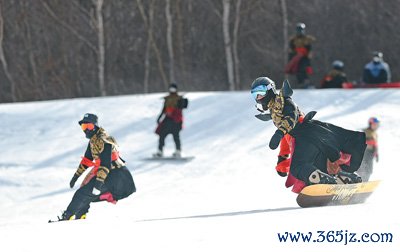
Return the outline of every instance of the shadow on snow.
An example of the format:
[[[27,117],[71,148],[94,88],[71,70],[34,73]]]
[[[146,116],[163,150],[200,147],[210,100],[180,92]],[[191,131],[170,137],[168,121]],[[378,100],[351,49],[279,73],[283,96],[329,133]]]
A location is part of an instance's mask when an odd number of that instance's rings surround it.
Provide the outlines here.
[[[219,217],[226,217],[235,216],[264,213],[273,212],[288,211],[302,209],[299,207],[284,207],[286,208],[266,209],[250,210],[246,211],[228,212],[224,213],[220,213],[203,215],[184,216],[178,217],[171,217],[165,218],[151,219],[139,220],[138,222],[158,221],[169,220],[190,219],[212,218]]]

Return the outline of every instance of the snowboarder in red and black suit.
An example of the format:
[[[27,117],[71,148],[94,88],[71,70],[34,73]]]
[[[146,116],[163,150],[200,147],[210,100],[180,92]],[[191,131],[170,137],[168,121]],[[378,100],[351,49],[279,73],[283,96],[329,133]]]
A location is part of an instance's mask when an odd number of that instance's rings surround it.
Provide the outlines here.
[[[290,38],[289,43],[289,61],[285,67],[285,74],[292,74],[296,75],[297,81],[296,87],[303,88],[311,88],[310,75],[314,73],[311,64],[311,56],[312,44],[316,39],[312,36],[306,34],[306,25],[303,23],[297,23],[296,28],[296,35]]]
[[[361,182],[360,177],[354,173],[360,166],[366,146],[365,141],[365,133],[347,130],[329,123],[313,120],[316,112],[310,112],[302,117],[298,108],[291,98],[293,91],[290,86],[289,82],[285,81],[279,94],[276,89],[275,84],[272,80],[266,77],[260,77],[253,82],[251,88],[251,92],[257,103],[261,104],[262,110],[270,112],[270,117],[277,129],[271,139],[269,145],[270,149],[276,149],[280,143],[285,134],[289,134],[292,138],[292,153],[290,165],[290,175],[304,183],[304,185],[319,184],[354,183]],[[332,169],[336,175],[330,175]]]
[[[104,129],[98,126],[98,119],[96,115],[88,113],[84,115],[83,119],[78,122],[89,141],[85,154],[81,162],[70,182],[70,186],[72,189],[78,179],[89,167],[93,167],[84,180],[81,186],[75,193],[70,203],[62,216],[61,220],[82,219],[86,218],[86,213],[88,212],[91,202],[103,201],[107,201],[115,204],[119,200],[127,197],[136,191],[136,188],[131,174],[125,165],[125,161],[120,156],[117,148],[118,146],[116,141],[112,136],[108,135]]]
[[[183,115],[182,110],[188,106],[188,100],[179,95],[177,86],[175,83],[171,83],[169,87],[169,95],[164,98],[164,104],[160,114],[157,119],[158,126],[155,133],[159,135],[159,141],[158,148],[157,152],[152,155],[155,157],[163,157],[163,150],[165,143],[165,139],[168,135],[172,133],[176,148],[173,154],[174,157],[181,157],[181,143],[179,134],[182,129],[183,119]]]

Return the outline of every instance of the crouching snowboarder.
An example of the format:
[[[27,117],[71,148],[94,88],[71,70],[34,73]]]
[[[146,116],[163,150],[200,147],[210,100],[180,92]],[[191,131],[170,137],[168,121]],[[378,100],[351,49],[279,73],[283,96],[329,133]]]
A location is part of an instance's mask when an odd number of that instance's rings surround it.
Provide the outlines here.
[[[89,141],[85,154],[70,182],[70,187],[73,188],[77,180],[85,171],[88,167],[93,167],[91,171],[86,176],[81,186],[75,193],[70,203],[59,219],[62,220],[85,219],[91,202],[107,201],[115,204],[119,200],[127,197],[136,191],[135,185],[131,174],[125,165],[124,161],[119,155],[116,141],[113,137],[108,135],[104,129],[98,126],[98,119],[96,115],[92,114],[85,114],[82,120],[78,121],[82,129]]]
[[[265,120],[271,119],[277,128],[269,143],[270,149],[275,149],[280,145],[281,141],[285,143],[287,151],[283,154],[278,161],[277,171],[280,176],[286,176],[283,164],[290,166],[289,174],[286,184],[287,188],[294,185],[292,191],[299,193],[304,186],[315,184],[322,184],[357,183],[361,182],[361,178],[354,173],[360,166],[366,146],[365,141],[365,133],[348,130],[334,125],[313,119],[316,113],[315,111],[310,112],[304,116],[291,98],[293,91],[287,81],[285,81],[282,88],[278,94],[274,82],[270,79],[266,77],[259,77],[251,84],[251,92],[256,102],[261,105],[262,116],[256,116]],[[269,110],[269,114],[264,113]],[[278,163],[282,163],[281,167]]]

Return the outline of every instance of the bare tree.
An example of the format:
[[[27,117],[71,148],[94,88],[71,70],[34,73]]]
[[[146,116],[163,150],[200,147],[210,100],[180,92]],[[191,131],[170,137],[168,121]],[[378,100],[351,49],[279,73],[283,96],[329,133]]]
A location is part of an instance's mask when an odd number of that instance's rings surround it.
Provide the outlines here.
[[[238,42],[239,36],[240,18],[241,0],[237,0],[236,5],[235,17],[233,33],[233,45],[232,50],[234,61],[235,82],[235,86],[238,87],[240,84],[240,62],[238,52]]]
[[[94,17],[91,12],[87,11],[80,7],[78,3],[73,4],[81,12],[85,14],[81,17],[77,12],[73,12],[76,18],[81,18],[78,20],[85,20],[91,29],[91,30],[87,32],[91,33],[93,29],[97,35],[97,45],[90,40],[90,36],[84,34],[78,29],[81,28],[71,24],[58,15],[56,13],[45,0],[39,2],[45,8],[43,8],[55,22],[68,31],[75,37],[89,48],[94,54],[98,62],[88,62],[88,67],[97,64],[97,71],[90,71],[97,73],[97,79],[99,92],[101,96],[107,95],[105,84],[105,71],[104,67],[105,63],[104,29],[102,13],[101,14],[104,0],[94,0],[86,3],[92,3],[95,7]],[[80,63],[81,59],[74,60],[79,68],[78,73],[82,72],[80,68],[83,64]],[[47,42],[50,43],[51,37],[44,36]],[[82,91],[80,85],[76,83],[78,92]],[[52,55],[49,44],[47,47],[49,55]],[[56,80],[63,82],[59,77],[55,77]],[[91,82],[94,78],[86,76]],[[55,9],[62,8],[56,5]],[[88,60],[87,59],[83,59],[82,63]],[[82,81],[78,78],[77,82]],[[90,5],[90,9],[92,9],[92,5]]]
[[[148,26],[147,31],[147,38],[145,56],[144,67],[145,65],[144,80],[144,93],[148,93],[149,91],[149,85],[150,65],[150,51],[152,43],[151,39],[152,39],[153,28],[154,18],[154,0],[151,0],[149,6],[149,15],[147,19]]]
[[[88,40],[83,36],[74,28],[70,25],[60,19],[49,6],[45,1],[40,1],[40,2],[44,7],[45,9],[53,19],[63,27],[70,31],[70,32],[82,41],[97,54],[99,53],[99,52],[95,45]]]
[[[280,0],[280,4],[282,15],[282,22],[283,40],[283,54],[284,64],[288,63],[287,62],[288,54],[288,43],[289,45],[288,36],[288,17],[286,0]]]
[[[95,15],[96,25],[96,29],[98,40],[98,74],[99,88],[101,96],[106,96],[107,94],[106,88],[105,85],[105,73],[104,69],[105,65],[105,51],[104,30],[103,15],[102,10],[104,2],[104,0],[93,0],[93,4],[94,3],[96,8]]]
[[[158,66],[159,71],[164,84],[165,90],[168,86],[168,82],[164,69],[164,67],[160,51],[155,41],[153,31],[154,30],[150,29],[149,20],[145,11],[144,6],[141,0],[136,0],[137,4],[145,26],[154,52],[157,60]],[[154,5],[149,5],[152,6]]]
[[[17,101],[16,89],[16,85],[8,68],[8,64],[6,58],[3,47],[4,33],[4,21],[2,8],[2,4],[0,1],[0,60],[2,64],[3,68],[3,70],[7,78],[10,83],[11,96],[11,100],[14,102]]]
[[[183,32],[183,27],[184,19],[181,8],[181,0],[176,0],[176,6],[177,26],[177,37],[178,43],[177,41],[178,46],[178,50],[179,56],[178,55],[179,61],[179,65],[180,77],[184,79],[185,80],[186,67],[184,62],[185,54],[185,46]]]
[[[41,96],[45,96],[46,92],[45,88],[45,84],[44,82],[38,83],[38,73],[37,66],[34,54],[34,50],[32,44],[32,34],[30,25],[27,18],[23,19],[26,29],[26,41],[27,39],[26,45],[27,51],[29,55],[29,60],[30,66],[32,70],[32,82],[34,86],[40,85],[41,89],[41,93],[40,91]],[[29,9],[29,2],[22,2],[24,12],[27,12],[27,9]]]
[[[227,68],[227,73],[229,88],[231,91],[235,90],[234,69],[233,57],[232,52],[232,46],[230,34],[230,24],[229,20],[230,16],[230,11],[231,1],[229,0],[222,0],[223,5],[222,20],[223,35],[226,60]]]
[[[169,60],[169,78],[170,82],[175,82],[175,66],[174,68],[175,62],[174,54],[173,39],[173,23],[171,11],[171,0],[166,0],[165,12],[166,18],[167,27],[166,34],[168,52]]]
[[[163,0],[124,0],[116,1],[94,0],[51,0],[30,1],[0,0],[0,102],[50,99],[111,94],[162,91],[173,81],[187,81],[183,86],[187,91],[219,90],[236,90],[245,87],[240,83],[248,83],[261,74],[266,74],[279,83],[283,80],[284,65],[287,61],[292,22],[304,22],[307,26],[307,33],[318,38],[313,45],[312,65],[314,70],[312,80],[316,83],[328,71],[333,60],[340,59],[345,63],[347,76],[351,81],[359,79],[363,67],[370,59],[370,51],[381,50],[392,69],[398,69],[400,64],[398,43],[400,36],[397,27],[400,9],[399,0],[366,0],[350,4],[342,0],[322,1],[318,0],[300,1],[276,0]],[[393,71],[393,79],[398,80],[400,75],[398,71]],[[391,37],[385,40],[381,37]]]

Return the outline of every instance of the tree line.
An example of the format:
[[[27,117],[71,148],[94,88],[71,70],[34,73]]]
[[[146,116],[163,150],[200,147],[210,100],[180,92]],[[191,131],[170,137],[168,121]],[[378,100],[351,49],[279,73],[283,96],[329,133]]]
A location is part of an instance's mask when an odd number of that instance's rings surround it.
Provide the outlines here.
[[[180,90],[191,91],[246,90],[256,77],[266,75],[280,83],[284,78],[284,66],[287,61],[288,39],[294,34],[296,22],[304,22],[307,26],[306,31],[317,39],[313,46],[313,65],[315,74],[311,77],[315,86],[329,69],[332,61],[338,59],[345,63],[345,70],[350,80],[359,80],[363,66],[370,60],[372,51],[379,50],[384,53],[384,58],[392,68],[393,80],[398,80],[399,56],[400,48],[397,44],[400,38],[397,26],[399,20],[400,4],[399,0],[329,0],[310,0],[306,1],[286,0],[48,0],[0,0],[0,102],[7,102],[157,92],[165,92],[169,83],[176,82]]]

